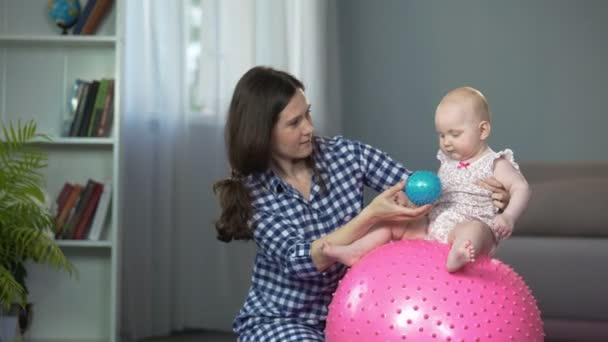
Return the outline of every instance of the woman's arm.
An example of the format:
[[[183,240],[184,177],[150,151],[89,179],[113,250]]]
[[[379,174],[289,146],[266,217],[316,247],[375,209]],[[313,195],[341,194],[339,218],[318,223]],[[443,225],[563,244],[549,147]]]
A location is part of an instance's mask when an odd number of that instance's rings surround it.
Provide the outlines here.
[[[380,221],[400,221],[402,222],[415,220],[427,214],[432,209],[430,205],[423,206],[416,208],[410,208],[395,203],[394,198],[398,192],[403,191],[404,181],[401,181],[380,194],[366,207],[356,216],[346,224],[321,238],[314,241],[311,246],[311,258],[318,271],[323,271],[332,265],[335,261],[322,253],[321,248],[324,241],[334,245],[347,245],[358,239],[368,232],[372,225]]]
[[[324,236],[319,239],[312,241],[305,238],[302,234],[302,228],[292,221],[287,219],[281,215],[271,211],[259,211],[253,214],[251,224],[253,228],[254,239],[258,247],[258,253],[271,260],[282,269],[285,274],[291,277],[304,279],[317,277],[323,271],[332,265],[335,261],[321,253],[322,242],[326,240],[331,243],[338,244],[349,244],[367,233],[370,227],[380,221],[406,221],[416,219],[428,213],[430,206],[421,207],[415,209],[403,207],[392,200],[395,193],[402,191],[403,183],[402,181],[379,195],[356,216],[343,226]]]
[[[482,180],[477,181],[477,185],[483,188],[492,192],[492,196],[493,205],[501,212],[506,208],[510,201],[510,196],[509,192],[505,188],[503,184],[494,177],[490,177]]]

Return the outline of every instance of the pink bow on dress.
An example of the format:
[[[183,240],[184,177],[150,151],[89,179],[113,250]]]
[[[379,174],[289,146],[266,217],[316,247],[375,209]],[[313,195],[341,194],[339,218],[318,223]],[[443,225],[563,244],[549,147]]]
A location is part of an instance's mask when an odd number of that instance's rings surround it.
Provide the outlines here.
[[[471,163],[470,162],[466,162],[460,161],[458,166],[457,169],[461,169],[465,168],[464,169],[468,168],[468,165],[469,167]]]

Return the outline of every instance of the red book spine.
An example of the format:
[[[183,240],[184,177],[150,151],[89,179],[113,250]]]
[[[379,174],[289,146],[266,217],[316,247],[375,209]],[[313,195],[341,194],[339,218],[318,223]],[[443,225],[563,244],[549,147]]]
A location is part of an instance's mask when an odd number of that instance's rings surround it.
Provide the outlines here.
[[[96,1],[84,25],[80,34],[87,35],[93,34],[96,32],[102,21],[107,15],[109,12],[112,4],[112,0],[96,0]]]
[[[56,238],[60,238],[63,233],[64,225],[69,216],[71,211],[79,197],[82,190],[82,186],[78,184],[74,184],[72,190],[56,220],[56,225],[57,229],[56,234]]]
[[[98,202],[103,190],[103,185],[99,183],[95,183],[93,191],[88,202],[75,228],[73,238],[80,240],[84,239],[88,232],[92,219],[94,213],[97,207]]]
[[[73,189],[73,185],[69,183],[65,182],[62,189],[56,200],[56,209],[57,207],[56,216],[56,220],[58,219],[65,204]]]

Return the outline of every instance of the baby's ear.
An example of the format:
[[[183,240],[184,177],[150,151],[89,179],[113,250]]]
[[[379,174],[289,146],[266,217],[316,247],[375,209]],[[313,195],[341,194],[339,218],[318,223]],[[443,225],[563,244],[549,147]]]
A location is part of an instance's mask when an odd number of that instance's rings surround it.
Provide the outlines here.
[[[480,139],[482,140],[486,140],[489,136],[491,131],[491,125],[489,121],[481,121],[479,124]]]

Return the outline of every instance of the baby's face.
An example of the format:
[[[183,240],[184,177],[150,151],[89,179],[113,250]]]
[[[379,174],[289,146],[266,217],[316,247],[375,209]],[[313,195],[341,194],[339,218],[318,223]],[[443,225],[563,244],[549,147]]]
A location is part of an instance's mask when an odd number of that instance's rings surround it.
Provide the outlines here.
[[[435,114],[435,124],[439,139],[439,147],[446,155],[452,159],[462,161],[472,159],[482,152],[485,146],[485,142],[481,137],[480,125],[481,121],[478,116],[465,106],[452,100],[451,102],[441,103],[438,107]]]

